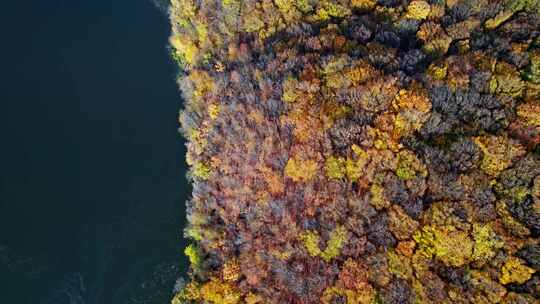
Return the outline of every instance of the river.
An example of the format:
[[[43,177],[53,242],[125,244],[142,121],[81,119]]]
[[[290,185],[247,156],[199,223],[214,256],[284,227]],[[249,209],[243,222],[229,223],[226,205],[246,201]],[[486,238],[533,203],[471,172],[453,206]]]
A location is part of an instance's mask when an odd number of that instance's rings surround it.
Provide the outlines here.
[[[0,303],[12,304],[39,303],[131,304],[138,303],[168,303],[176,279],[186,273],[187,263],[181,253],[185,243],[181,233],[185,220],[184,204],[191,190],[185,176],[186,171],[184,143],[177,130],[177,114],[182,104],[175,80],[177,71],[168,55],[167,42],[169,31],[168,18],[150,0],[120,1],[101,0],[87,1],[50,0],[46,1],[15,1],[2,5],[5,15],[0,22],[4,42],[2,47],[0,93],[2,108],[0,112],[0,289]]]

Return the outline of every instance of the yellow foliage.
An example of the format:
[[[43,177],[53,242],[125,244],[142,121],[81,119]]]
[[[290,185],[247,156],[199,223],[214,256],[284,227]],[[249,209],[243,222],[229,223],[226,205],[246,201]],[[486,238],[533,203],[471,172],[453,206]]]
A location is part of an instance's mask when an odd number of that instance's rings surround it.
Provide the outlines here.
[[[429,14],[431,9],[429,3],[426,2],[421,0],[416,0],[411,2],[407,8],[407,10],[406,17],[409,18],[419,20],[425,19],[427,18]]]
[[[361,61],[358,65],[354,67],[349,69],[346,73],[346,78],[350,79],[353,85],[357,85],[361,83],[363,83],[372,78],[375,76],[377,70],[371,65],[365,61]]]
[[[514,13],[512,11],[508,10],[503,10],[494,17],[492,18],[487,20],[484,25],[486,29],[490,29],[489,30],[497,28],[497,27],[510,18],[511,18]]]
[[[390,203],[386,198],[384,193],[384,189],[381,185],[377,183],[373,183],[370,188],[370,192],[371,196],[370,204],[374,206],[375,208],[379,210],[389,206],[391,204]]]
[[[282,99],[283,101],[291,103],[295,101],[298,96],[298,94],[296,90],[296,86],[298,82],[294,77],[288,77],[283,83],[283,92]]]
[[[409,180],[415,178],[417,174],[419,174],[424,177],[427,176],[427,169],[416,156],[412,151],[406,150],[401,150],[398,155],[398,166],[396,170],[396,174],[400,179],[405,180]]]
[[[374,303],[375,295],[375,291],[372,287],[368,285],[368,287],[361,290],[356,290],[348,289],[336,286],[329,287],[325,289],[321,298],[321,303],[326,304],[331,304],[336,303],[335,300],[336,297],[346,297],[346,304],[370,304]]]
[[[342,73],[336,73],[334,74],[329,74],[325,76],[325,83],[326,87],[338,90],[338,89],[342,89],[350,87],[352,81],[348,78],[344,77]]]
[[[483,262],[487,262],[487,261],[495,256],[495,250],[502,247],[504,244],[503,240],[498,239],[496,235],[490,225],[488,224],[482,226],[478,224],[474,224],[473,229],[474,247],[472,256],[474,260]]]
[[[316,14],[316,18],[319,20],[324,21],[332,17],[343,17],[349,15],[350,15],[351,11],[346,7],[335,3],[328,0],[322,0],[320,4],[319,3],[320,8],[317,10]]]
[[[263,298],[259,295],[257,295],[251,292],[249,292],[245,298],[245,300],[246,304],[258,304],[263,302]]]
[[[327,262],[338,256],[347,239],[347,229],[341,225],[338,225],[330,234],[330,238],[324,251],[321,251],[319,245],[320,238],[318,233],[315,231],[306,231],[300,234],[299,237],[310,256],[319,256]]]
[[[201,259],[200,254],[198,248],[192,244],[190,244],[185,248],[184,253],[189,259],[192,266],[193,267],[197,267],[200,265]]]
[[[431,111],[431,102],[422,92],[418,92],[418,90],[406,90],[402,89],[396,95],[393,102],[393,107],[398,113],[395,117],[394,123],[393,138],[397,139],[416,130],[419,130],[427,119],[429,115],[423,115]]]
[[[186,36],[182,37],[176,35],[171,37],[170,41],[171,45],[175,48],[177,55],[184,60],[188,65],[194,64],[196,58],[199,52],[198,46]]]
[[[362,9],[372,9],[375,7],[376,3],[376,1],[374,0],[351,0],[351,3],[352,7]]]
[[[481,164],[481,169],[491,176],[498,176],[499,173],[510,166],[515,158],[526,153],[525,149],[515,141],[501,136],[482,136],[474,138],[474,142],[484,154]]]
[[[321,254],[321,258],[327,262],[339,255],[342,248],[347,240],[347,229],[339,224],[330,234],[330,238],[325,249]]]
[[[393,105],[396,110],[405,109],[414,109],[419,111],[423,113],[428,113],[431,109],[431,103],[429,99],[424,95],[414,90],[409,90],[401,89],[395,97],[394,102],[393,100]]]
[[[443,33],[441,36],[438,36],[431,40],[427,42],[426,43],[422,48],[425,52],[433,56],[437,56],[441,55],[446,54],[452,42],[452,38],[447,35]]]
[[[189,78],[193,83],[194,90],[193,95],[194,98],[200,98],[205,94],[210,92],[214,90],[215,86],[214,80],[206,71],[198,70],[194,70],[190,72]]]
[[[292,256],[293,252],[292,250],[283,250],[283,251],[276,249],[274,249],[270,251],[271,254],[278,259],[285,261],[289,259]]]
[[[298,1],[284,0],[275,0],[274,2],[277,6],[279,10],[284,18],[288,23],[294,22],[302,17],[301,13],[296,9],[295,2],[297,2]]]
[[[525,237],[530,235],[530,230],[525,226],[514,218],[503,201],[499,201],[496,205],[496,210],[502,221],[506,229],[513,234],[521,237]]]
[[[211,171],[210,167],[205,164],[201,162],[197,162],[193,165],[192,170],[192,174],[193,176],[203,180],[207,180],[211,175],[212,172]]]
[[[186,27],[190,25],[192,20],[196,17],[196,8],[194,0],[171,0],[171,6],[176,9],[172,10],[179,15],[174,15],[174,21],[178,23],[182,27]]]
[[[235,5],[239,3],[239,0],[222,0],[223,7],[224,6],[231,6]]]
[[[364,167],[368,159],[362,158],[357,159],[359,160],[355,160],[351,158],[347,158],[345,162],[345,171],[347,176],[349,180],[354,182],[355,181],[359,179],[362,175],[362,170]]]
[[[304,243],[304,246],[308,252],[310,256],[318,256],[322,253],[319,247],[319,241],[320,241],[318,233],[315,231],[307,231],[305,232],[300,234],[299,236],[300,240]]]
[[[351,147],[356,157],[356,161],[354,158],[350,157],[347,158],[331,156],[327,158],[325,166],[326,172],[328,177],[334,179],[340,179],[346,176],[349,180],[353,182],[357,180],[362,176],[362,171],[368,160],[368,154],[355,144]]]
[[[243,27],[246,32],[257,32],[264,28],[265,24],[262,20],[262,19],[259,12],[253,11],[253,12],[242,14],[243,20]]]
[[[429,258],[434,256],[449,266],[459,267],[467,263],[471,259],[474,244],[466,232],[459,231],[450,226],[450,227],[425,226],[413,235],[413,239],[417,242],[418,248],[423,255]]]
[[[338,73],[341,73],[348,63],[348,61],[346,57],[332,57],[331,61],[330,59],[326,64],[325,63],[322,69],[322,73],[326,75]]]
[[[368,154],[362,148],[355,144],[354,143],[351,147],[351,149],[357,157],[364,159],[366,159],[368,158]]]
[[[327,103],[321,111],[322,116],[321,118],[324,122],[324,129],[328,129],[332,127],[335,121],[348,115],[352,111],[350,107],[343,105],[339,105],[335,103]]]
[[[448,65],[446,63],[438,64],[433,63],[428,67],[427,74],[429,75],[435,79],[436,80],[443,80],[446,78],[448,69]]]
[[[413,270],[410,263],[410,259],[404,256],[397,254],[393,251],[389,251],[387,255],[388,255],[388,263],[389,271],[397,277],[401,279],[407,280],[413,278]]]
[[[313,8],[309,0],[296,0],[295,3],[295,4],[298,9],[304,13],[307,13],[313,10]]]
[[[236,291],[234,286],[230,283],[221,281],[214,278],[200,287],[200,300],[206,301],[213,304],[236,304],[240,302],[240,294]]]
[[[332,179],[340,179],[344,177],[345,175],[345,168],[344,164],[345,162],[344,158],[331,156],[327,158],[325,166],[327,176]]]
[[[210,104],[208,107],[208,113],[211,119],[214,120],[217,118],[220,112],[220,106],[216,104]]]
[[[345,175],[346,175],[348,179],[352,182],[356,181],[363,175],[363,170],[369,159],[368,154],[358,146],[354,144],[350,147],[356,157],[348,157],[344,162]]]
[[[514,97],[520,97],[523,93],[524,88],[525,84],[516,68],[510,64],[502,62],[498,62],[495,66],[493,72],[494,72],[490,80],[489,84],[490,92],[494,94],[499,94],[508,95]]]
[[[186,285],[180,292],[175,295],[171,302],[171,304],[184,304],[187,299],[187,301],[196,300],[200,298],[200,286],[196,283],[192,281],[187,284]]]
[[[196,29],[199,45],[200,45],[204,44],[208,38],[208,27],[205,23],[197,22],[195,26],[195,31]]]
[[[240,266],[238,262],[238,260],[234,259],[230,260],[229,260],[224,264],[222,272],[223,277],[224,281],[226,281],[233,282],[238,280],[240,276]]]
[[[470,284],[476,289],[483,292],[485,294],[485,298],[481,301],[476,300],[472,303],[500,303],[507,291],[502,285],[495,281],[491,279],[490,275],[485,272],[476,270],[472,270],[470,273]]]
[[[294,157],[289,159],[285,168],[285,175],[289,177],[296,182],[306,182],[312,179],[318,171],[318,164],[313,160],[308,160],[310,159],[305,160]]]
[[[540,103],[536,103],[530,102],[529,103],[525,103],[521,104],[517,107],[517,115],[525,121],[526,125],[540,127]]]
[[[515,283],[522,284],[529,280],[534,272],[535,274],[535,270],[525,265],[521,259],[514,257],[510,257],[503,266],[501,270],[501,275],[499,279],[500,283],[503,284]]]

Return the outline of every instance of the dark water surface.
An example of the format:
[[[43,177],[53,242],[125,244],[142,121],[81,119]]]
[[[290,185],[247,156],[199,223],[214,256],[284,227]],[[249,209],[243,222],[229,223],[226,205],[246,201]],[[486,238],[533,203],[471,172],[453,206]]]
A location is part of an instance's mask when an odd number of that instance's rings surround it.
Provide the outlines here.
[[[177,115],[181,102],[175,82],[176,70],[166,50],[169,27],[167,17],[148,0],[116,1],[106,0],[80,1],[40,0],[3,4],[0,25],[2,29],[0,99],[0,304],[34,303],[167,303],[176,278],[186,271],[186,263],[180,252],[184,245],[180,230],[184,222],[184,203],[191,191],[185,179],[184,147],[177,130]]]

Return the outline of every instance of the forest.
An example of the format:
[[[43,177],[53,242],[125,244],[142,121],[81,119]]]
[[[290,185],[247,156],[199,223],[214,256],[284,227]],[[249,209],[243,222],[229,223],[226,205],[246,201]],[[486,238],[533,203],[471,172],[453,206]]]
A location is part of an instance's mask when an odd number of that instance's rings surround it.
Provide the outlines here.
[[[393,303],[539,303],[540,291],[540,1],[531,0],[172,0],[169,10],[172,32],[170,39],[171,52],[180,70],[178,82],[185,104],[179,116],[182,134],[187,140],[188,175],[193,187],[184,234],[192,243],[184,249],[191,263],[188,281],[178,289],[172,304],[208,303],[212,304],[345,303],[350,304]]]

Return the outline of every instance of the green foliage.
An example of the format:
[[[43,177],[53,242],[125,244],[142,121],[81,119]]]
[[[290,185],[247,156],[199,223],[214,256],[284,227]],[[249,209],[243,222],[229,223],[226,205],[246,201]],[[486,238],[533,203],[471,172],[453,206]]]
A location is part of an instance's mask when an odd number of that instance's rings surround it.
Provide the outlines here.
[[[200,266],[201,260],[200,251],[197,247],[197,246],[193,244],[189,244],[184,250],[184,254],[188,257],[191,264],[193,268],[197,268]]]

